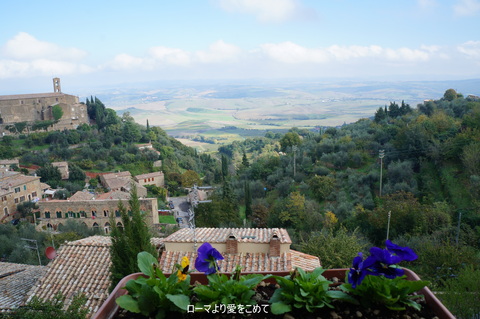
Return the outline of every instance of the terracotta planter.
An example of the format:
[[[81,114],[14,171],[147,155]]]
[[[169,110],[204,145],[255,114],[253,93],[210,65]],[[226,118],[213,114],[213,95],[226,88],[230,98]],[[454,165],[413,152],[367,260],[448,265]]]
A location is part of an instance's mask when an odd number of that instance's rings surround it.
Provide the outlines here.
[[[123,278],[118,284],[101,307],[91,319],[109,319],[114,318],[120,307],[115,303],[115,299],[127,293],[127,290],[123,289],[128,281],[132,279],[135,279],[140,276],[146,276],[141,273],[134,273]],[[418,292],[424,295],[425,299],[439,319],[456,319],[453,315],[440,301],[431,291],[428,287],[425,287]],[[347,269],[328,269],[322,275],[329,279],[336,277],[343,281]],[[191,280],[192,284],[197,281],[204,285],[208,283],[206,276],[202,273],[191,273]],[[420,280],[419,276],[411,270],[404,268],[408,280]],[[257,272],[257,274],[265,275],[269,274],[281,276],[285,276],[289,274],[289,272]],[[273,278],[265,281],[275,282]],[[242,272],[243,275],[252,273],[246,272]],[[170,274],[164,274],[167,276]]]

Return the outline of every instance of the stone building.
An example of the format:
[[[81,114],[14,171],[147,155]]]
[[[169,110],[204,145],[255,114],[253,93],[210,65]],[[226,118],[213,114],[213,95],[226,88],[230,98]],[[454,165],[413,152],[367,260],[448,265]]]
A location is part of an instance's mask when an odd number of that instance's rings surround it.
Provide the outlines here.
[[[7,171],[0,171],[0,204],[1,209],[0,218],[6,219],[5,218],[15,212],[18,204],[27,201],[37,200],[41,198],[43,194],[40,182],[40,177],[36,176],[26,176],[17,172]]]
[[[54,93],[48,93],[11,95],[0,95],[0,133],[7,134],[12,132],[6,128],[13,124],[21,122],[26,122],[30,124],[41,121],[54,120],[52,112],[53,106],[57,105],[61,107],[63,115],[58,122],[49,127],[49,130],[76,129],[79,125],[84,123],[88,124],[89,122],[86,105],[79,102],[79,97],[62,93],[61,91],[59,78],[54,78]]]
[[[122,172],[118,172],[105,174],[100,175],[100,182],[102,186],[106,189],[110,191],[121,191],[130,193],[132,187],[132,183],[134,183],[137,189],[137,194],[139,198],[147,196],[147,189],[139,183],[134,180],[131,175],[130,171],[126,171]]]
[[[69,171],[68,162],[52,162],[52,166],[55,167],[57,167],[61,174],[61,178],[66,181],[69,177]]]
[[[36,213],[37,229],[44,229],[50,228],[57,229],[62,226],[69,219],[74,219],[90,227],[98,227],[103,229],[108,233],[110,230],[110,222],[109,217],[112,211],[115,215],[117,226],[122,226],[118,206],[120,201],[129,211],[129,194],[122,192],[111,192],[99,195],[86,192],[79,191],[67,200],[43,200],[38,202],[38,212]],[[157,199],[153,198],[143,198],[139,199],[141,211],[145,213],[147,225],[152,226],[158,223],[158,206]]]
[[[180,264],[182,256],[187,256],[191,261],[195,260],[198,247],[207,241],[223,255],[224,260],[220,260],[218,264],[222,272],[232,272],[237,265],[241,265],[243,271],[249,272],[266,271],[292,271],[296,266],[308,271],[320,266],[320,261],[318,257],[303,253],[290,249],[291,241],[287,230],[279,228],[198,228],[194,229],[183,228],[164,239],[165,250],[162,254],[160,261],[160,268],[167,273],[173,270],[176,263]]]
[[[154,185],[158,187],[164,187],[165,183],[164,182],[164,173],[162,172],[153,172],[151,173],[143,174],[135,176],[134,178],[137,183],[143,186],[148,185]]]

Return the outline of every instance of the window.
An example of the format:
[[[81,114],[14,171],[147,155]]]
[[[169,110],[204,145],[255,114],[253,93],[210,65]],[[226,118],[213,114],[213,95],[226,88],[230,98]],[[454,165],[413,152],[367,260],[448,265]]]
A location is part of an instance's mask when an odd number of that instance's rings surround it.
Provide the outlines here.
[[[20,191],[20,187],[16,187],[15,189],[15,193],[21,192]]]
[[[80,217],[81,217],[85,218],[86,216],[86,212],[84,211],[80,211]]]
[[[104,217],[108,217],[108,210],[104,210]]]
[[[7,196],[2,196],[1,200],[4,201],[8,200],[7,199]]]
[[[10,215],[8,213],[8,208],[6,207],[4,207],[4,215],[6,216]]]
[[[25,184],[24,186],[24,190],[28,189],[27,188]]]
[[[17,198],[15,198],[14,201],[15,204],[19,203],[19,199]]]
[[[36,192],[32,192],[32,196],[33,198],[37,197],[37,192],[35,191]]]
[[[50,212],[48,211],[45,212],[45,217],[46,219],[50,219]]]
[[[73,218],[75,217],[75,214],[71,211],[68,212],[68,217]]]
[[[20,202],[24,202],[25,200],[25,196],[21,196],[20,198]]]
[[[96,211],[92,211],[92,217],[96,217],[97,212]]]
[[[115,210],[115,216],[117,217],[121,217],[120,212],[117,210]]]
[[[61,211],[57,211],[56,213],[56,217],[58,218],[62,218],[62,212]]]

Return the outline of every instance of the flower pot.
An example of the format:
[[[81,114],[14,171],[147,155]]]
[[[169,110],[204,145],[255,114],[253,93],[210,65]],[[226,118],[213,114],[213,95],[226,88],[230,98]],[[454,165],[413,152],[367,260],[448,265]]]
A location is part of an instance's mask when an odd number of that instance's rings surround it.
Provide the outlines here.
[[[141,273],[136,273],[124,277],[117,285],[107,299],[93,317],[93,319],[110,319],[115,317],[119,310],[119,306],[116,304],[115,299],[127,293],[127,290],[123,289],[129,280],[138,278],[140,276],[145,276]],[[424,295],[426,303],[432,308],[436,316],[440,319],[452,319],[456,318],[452,314],[429,289],[428,287],[425,287],[418,292]],[[324,271],[323,276],[329,279],[336,277],[340,280],[344,280],[347,269],[330,269]],[[208,282],[206,276],[202,273],[190,273],[192,284],[198,281],[202,284],[207,284]],[[404,268],[408,280],[420,280],[419,276],[411,270]],[[270,274],[280,276],[285,276],[289,274],[288,272],[256,272],[259,274],[265,275]],[[265,281],[275,282],[273,278]],[[247,271],[241,275],[249,274]],[[167,276],[170,274],[164,274]]]

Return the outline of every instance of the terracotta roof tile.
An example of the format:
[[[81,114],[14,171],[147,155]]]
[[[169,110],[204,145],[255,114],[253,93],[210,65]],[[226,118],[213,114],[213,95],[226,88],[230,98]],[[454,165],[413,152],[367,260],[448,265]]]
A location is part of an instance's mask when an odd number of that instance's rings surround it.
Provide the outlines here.
[[[154,172],[145,174],[137,175],[136,174],[135,178],[137,181],[143,179],[155,177],[159,176],[163,176],[164,175],[163,172]]]
[[[96,312],[109,295],[108,289],[110,285],[110,257],[109,248],[111,244],[111,238],[107,236],[92,236],[80,240],[69,242],[61,246],[58,251],[58,255],[54,260],[50,262],[44,276],[38,280],[34,287],[28,292],[28,301],[34,296],[43,299],[51,299],[59,292],[66,296],[65,307],[69,306],[74,296],[80,293],[84,293],[87,298],[86,306],[90,311],[89,317]],[[156,238],[152,238],[152,243],[156,244],[161,243],[161,239]]]
[[[242,271],[248,272],[267,271],[289,271],[294,269],[292,262],[292,254],[287,252],[278,257],[271,257],[267,254],[263,253],[250,253],[228,254],[223,254],[224,260],[217,261],[222,272],[232,272],[238,264],[242,267]],[[160,268],[165,272],[171,272],[176,271],[175,264],[180,264],[182,257],[187,256],[190,260],[191,267],[193,268],[196,257],[196,252],[164,251],[160,259]]]
[[[0,312],[10,311],[11,309],[15,309],[23,303],[25,296],[39,278],[46,272],[47,268],[46,266],[39,266],[20,264],[8,263],[0,262]]]
[[[321,267],[321,263],[319,258],[315,256],[303,253],[298,251],[292,250],[290,249],[292,264],[293,268],[297,267],[301,268],[305,270],[312,270],[318,267]]]
[[[277,228],[196,228],[196,241],[200,243],[202,242],[219,243],[225,243],[227,238],[232,234],[236,237],[239,242],[246,243],[269,243],[272,236],[276,234],[282,244],[285,243],[291,244],[291,240],[288,233],[285,229]],[[187,228],[183,228],[167,237],[163,242],[194,242],[193,230]]]

